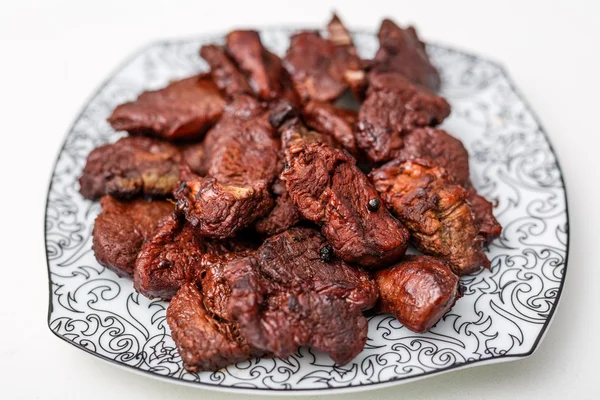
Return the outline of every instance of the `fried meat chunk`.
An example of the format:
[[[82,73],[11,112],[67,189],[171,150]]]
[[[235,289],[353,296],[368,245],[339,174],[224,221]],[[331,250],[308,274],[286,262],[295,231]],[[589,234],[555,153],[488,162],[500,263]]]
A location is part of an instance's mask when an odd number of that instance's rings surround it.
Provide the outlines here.
[[[329,101],[338,98],[346,88],[343,68],[337,61],[335,57],[335,45],[320,36],[318,32],[305,32],[298,33],[292,36],[290,46],[284,58],[284,65],[290,74],[294,86],[303,102],[312,99],[320,101]]]
[[[279,129],[284,143],[287,167],[280,176],[285,181],[287,191],[301,213],[305,218],[321,225],[322,232],[331,244],[336,255],[346,261],[359,264],[366,267],[382,267],[400,258],[406,251],[409,235],[407,229],[397,220],[391,216],[385,207],[381,207],[380,196],[349,154],[334,148],[322,142],[323,135],[306,129],[297,118],[290,118],[281,125]]]
[[[303,109],[303,119],[309,127],[319,132],[330,136],[336,139],[338,143],[352,154],[356,154],[358,151],[354,134],[354,127],[356,122],[357,116],[356,112],[348,109],[339,108],[329,103],[309,101]]]
[[[177,147],[157,139],[144,137],[125,137],[112,144],[107,144],[96,148],[90,152],[79,180],[81,194],[85,197],[91,199],[96,199],[106,194],[122,199],[129,199],[140,195],[148,197],[159,198],[168,196],[176,186],[178,179],[178,173],[181,156]]]
[[[417,128],[436,125],[442,122],[450,113],[450,106],[445,99],[436,95],[423,87],[415,85],[398,73],[369,73],[369,80],[370,85],[365,100],[360,107],[355,135],[358,146],[365,151],[370,160],[374,162],[380,162],[393,159],[397,151],[401,149],[403,144],[403,136]]]
[[[167,140],[192,139],[201,137],[221,116],[225,101],[208,73],[173,82],[163,89],[144,92],[134,101],[119,105],[113,112],[107,121],[117,130],[124,130],[134,134],[141,134],[159,137]]]
[[[237,30],[229,33],[226,40],[226,48],[241,70],[247,78],[255,94],[262,100],[272,100],[278,97],[283,90],[282,83],[282,75],[284,71],[281,60],[275,55],[271,53],[263,47],[258,32],[251,30]]]
[[[426,256],[409,256],[392,267],[376,271],[374,278],[377,284],[380,295],[377,307],[378,311],[391,313],[405,326],[412,331],[422,333],[427,331],[440,320],[447,311],[452,308],[457,299],[461,297],[461,289],[459,279],[443,261],[434,257]]]
[[[207,177],[201,178],[194,174],[185,165],[181,170],[181,184],[174,193],[178,208],[197,231],[203,236],[221,239],[233,236],[237,232],[268,213],[273,206],[273,201],[269,189],[278,172],[280,145],[268,120],[268,115],[256,100],[247,96],[240,96],[227,108],[220,122],[209,132],[205,141]]]
[[[500,236],[502,231],[502,227],[493,214],[493,205],[484,197],[478,194],[473,187],[468,187],[468,199],[475,217],[476,223],[479,228],[479,234],[484,238],[487,245]]]
[[[372,71],[379,72],[391,72],[398,73],[404,76],[413,83],[424,86],[434,91],[440,90],[441,82],[439,73],[430,60],[426,52],[424,43],[420,40],[414,27],[410,26],[406,29],[401,28],[389,19],[384,19],[381,25],[378,35],[380,47],[372,61]]]
[[[186,369],[191,372],[208,371],[214,371],[224,367],[256,357],[262,356],[264,353],[249,345],[247,341],[239,334],[236,325],[216,318],[208,312],[204,305],[203,295],[194,284],[185,283],[172,299],[167,309],[167,322],[171,330],[171,335],[177,347]]]
[[[134,287],[140,293],[149,298],[160,298],[167,300],[174,296],[180,286],[187,282],[195,282],[198,278],[201,271],[201,265],[202,256],[206,252],[205,244],[190,225],[186,224],[175,214],[162,219],[154,236],[147,241],[140,251],[135,264],[134,273]]]
[[[192,226],[175,214],[164,218],[161,222],[154,236],[147,241],[140,251],[135,264],[134,273],[134,288],[148,298],[160,298],[167,300],[174,296],[179,288],[185,283],[197,283],[208,269],[221,262],[228,261],[246,254],[251,248],[241,241],[234,239],[230,239],[226,241],[216,241],[199,237]]]
[[[361,351],[367,338],[367,321],[361,311],[373,307],[377,299],[377,288],[367,272],[347,264],[334,256],[325,238],[314,229],[306,228],[292,228],[280,234],[267,239],[253,256],[239,259],[225,264],[219,274],[212,275],[213,285],[222,287],[217,292],[226,294],[228,306],[223,317],[231,320],[239,325],[240,332],[252,346],[280,357],[286,357],[294,353],[298,346],[307,345],[328,353],[337,364],[346,364]]]
[[[210,73],[216,85],[227,97],[232,98],[244,94],[251,95],[253,92],[246,78],[237,67],[224,48],[216,45],[203,45],[200,51],[200,55],[210,65]]]
[[[182,157],[182,161],[190,167],[191,171],[198,175],[203,176],[207,175],[206,154],[204,142],[199,142],[195,143],[183,144],[178,146]]]
[[[484,240],[478,233],[478,227],[467,198],[467,191],[461,186],[455,183],[445,170],[435,165],[430,160],[416,159],[407,161],[394,160],[371,172],[370,177],[386,205],[409,229],[415,246],[424,253],[440,257],[448,261],[454,272],[460,275],[471,273],[483,267],[489,268],[490,263],[483,251]]]
[[[282,232],[295,225],[302,220],[302,216],[287,192],[285,192],[276,198],[274,208],[264,217],[256,221],[255,226],[255,230],[262,235],[268,237]]]
[[[349,86],[354,94],[359,99],[363,98],[367,83],[365,72],[362,67],[362,63],[353,42],[349,32],[337,15],[334,14],[327,26],[327,30],[329,35],[329,41],[333,43],[335,47],[335,57],[344,67],[343,77],[345,81]]]
[[[360,98],[366,83],[365,74],[362,68],[360,60],[348,32],[335,14],[328,26],[330,39],[323,38],[317,31],[303,31],[292,36],[290,45],[284,59],[284,66],[289,73],[295,88],[302,101],[314,100],[324,102],[333,100],[339,97],[349,85]]]
[[[429,127],[416,129],[403,137],[403,145],[392,157],[407,160],[419,158],[431,159],[439,166],[445,169],[453,178],[456,183],[462,186],[466,186],[469,181],[469,154],[460,140],[452,136],[443,130]]]
[[[100,201],[103,210],[96,218],[92,234],[93,238],[92,248],[99,263],[115,272],[120,276],[132,276],[136,258],[143,245],[153,234],[157,227],[160,220],[174,211],[174,206],[170,202],[157,200],[151,202],[140,199],[124,202],[117,200],[110,196],[104,196]]]

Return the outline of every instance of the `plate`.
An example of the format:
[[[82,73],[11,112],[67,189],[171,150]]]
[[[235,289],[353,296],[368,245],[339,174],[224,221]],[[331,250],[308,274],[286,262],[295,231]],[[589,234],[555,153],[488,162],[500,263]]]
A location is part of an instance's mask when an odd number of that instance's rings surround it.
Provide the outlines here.
[[[440,45],[428,45],[427,50],[443,78],[443,93],[454,109],[442,126],[463,141],[471,156],[471,177],[477,190],[498,204],[494,212],[504,228],[502,236],[490,245],[488,253],[493,268],[461,279],[466,289],[465,295],[429,333],[414,334],[389,315],[372,316],[369,321],[369,339],[363,351],[348,365],[338,366],[326,355],[303,347],[287,359],[255,359],[213,372],[191,373],[184,370],[165,319],[166,302],[149,300],[135,292],[130,280],[120,278],[97,263],[91,249],[91,230],[100,205],[79,196],[77,180],[90,149],[121,137],[107,124],[106,119],[116,105],[135,98],[141,91],[165,86],[169,80],[183,77],[208,69],[197,54],[202,43],[223,42],[222,34],[153,43],[135,54],[113,73],[91,97],[75,121],[58,156],[48,193],[45,227],[50,293],[48,325],[56,336],[99,358],[140,373],[198,387],[250,393],[301,393],[354,391],[396,384],[455,369],[524,357],[533,353],[540,343],[556,309],[565,278],[568,250],[568,218],[565,188],[559,165],[543,128],[502,67],[494,62]],[[286,51],[292,29],[268,29],[260,32],[264,44],[279,55]],[[371,33],[355,32],[353,36],[361,57],[371,57],[378,48],[377,37]]]

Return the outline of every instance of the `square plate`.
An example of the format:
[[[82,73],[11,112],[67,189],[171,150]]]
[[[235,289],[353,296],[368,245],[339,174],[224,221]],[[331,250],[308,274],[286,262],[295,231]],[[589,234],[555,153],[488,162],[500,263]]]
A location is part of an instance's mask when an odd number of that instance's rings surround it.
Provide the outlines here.
[[[383,314],[369,319],[369,339],[363,351],[348,365],[338,366],[326,355],[303,347],[287,359],[254,359],[213,372],[191,373],[185,371],[170,335],[165,316],[166,302],[148,299],[136,293],[130,280],[118,277],[98,264],[91,249],[91,233],[94,219],[100,210],[99,203],[84,199],[78,192],[77,181],[89,152],[96,146],[117,140],[123,134],[114,131],[106,121],[115,106],[136,97],[142,91],[162,87],[170,81],[209,69],[197,53],[201,45],[212,42],[223,43],[224,35],[212,35],[192,39],[154,43],[133,56],[105,81],[84,107],[67,136],[56,163],[48,194],[45,225],[50,294],[48,324],[53,333],[82,350],[108,361],[151,376],[200,387],[251,393],[335,393],[361,390],[395,384],[454,369],[528,356],[536,349],[551,320],[559,299],[565,276],[568,251],[568,218],[565,187],[556,157],[541,125],[502,67],[493,62],[442,46],[428,45],[427,49],[443,80],[443,94],[452,106],[452,114],[441,126],[463,141],[470,154],[471,178],[478,191],[498,204],[495,213],[504,228],[503,235],[491,245],[488,252],[493,268],[461,279],[466,294],[429,333],[416,334],[403,327],[393,316]],[[262,42],[275,53],[283,54],[289,43],[290,29],[269,29],[261,31]],[[371,57],[378,48],[377,35],[355,32],[353,36],[361,57]]]

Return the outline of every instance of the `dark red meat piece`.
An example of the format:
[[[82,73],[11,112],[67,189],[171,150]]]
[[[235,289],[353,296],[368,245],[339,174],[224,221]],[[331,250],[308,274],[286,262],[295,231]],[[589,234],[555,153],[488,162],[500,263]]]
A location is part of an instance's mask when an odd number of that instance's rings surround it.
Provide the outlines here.
[[[202,236],[223,239],[231,236],[257,219],[267,214],[273,206],[273,200],[268,189],[278,173],[280,145],[268,120],[268,115],[260,106],[256,100],[247,96],[239,96],[226,110],[220,122],[208,133],[205,143],[207,177],[201,178],[191,173],[190,168],[183,167],[181,171],[181,184],[174,194],[179,209]]]
[[[452,178],[444,169],[437,166],[429,160],[416,159],[411,161],[394,160],[371,172],[370,177],[385,203],[398,218],[409,228],[414,243],[417,248],[427,254],[438,256],[449,262],[450,267],[459,275],[471,273],[483,267],[489,267],[490,263],[483,251],[484,240],[478,233],[478,227],[467,198],[467,191],[461,186],[455,183]]]
[[[311,31],[301,32],[292,36],[290,45],[284,59],[284,64],[289,72],[297,92],[302,101],[314,100],[323,102],[333,100],[339,97],[346,88],[350,87],[358,98],[362,99],[366,85],[365,73],[362,64],[352,40],[351,36],[338,17],[334,15],[327,27],[329,35],[329,39],[322,38],[317,32]]]
[[[125,137],[112,144],[103,145],[92,150],[88,156],[85,166],[79,179],[80,191],[83,196],[90,199],[95,199],[107,194],[123,199],[128,199],[140,195],[157,198],[168,196],[176,186],[178,179],[178,171],[181,160],[180,152],[175,146],[157,139],[142,137]]]
[[[229,53],[238,65],[240,70],[246,75],[251,86],[254,92],[260,99],[267,100],[272,100],[279,96],[283,89],[281,80],[283,72],[283,67],[280,59],[275,55],[267,51],[262,44],[258,32],[251,30],[237,30],[231,32],[227,35],[226,46]]]
[[[362,149],[373,162],[380,162],[392,159],[403,146],[403,136],[417,128],[436,125],[442,122],[450,113],[450,105],[443,98],[438,96],[422,87],[413,84],[401,75],[394,73],[387,73],[377,74],[369,73],[369,80],[370,85],[365,100],[360,107],[355,135],[358,146]]]
[[[240,332],[251,345],[280,357],[286,357],[294,353],[299,345],[307,345],[327,353],[339,364],[346,364],[361,351],[367,338],[367,321],[360,311],[373,307],[377,298],[377,291],[374,282],[365,271],[344,263],[327,251],[327,242],[317,231],[307,228],[293,228],[285,232],[267,239],[254,255],[224,264],[222,272],[213,278],[219,280],[215,284],[226,288],[218,291],[228,297],[228,306],[224,316],[238,323]]]
[[[372,63],[372,70],[376,72],[391,72],[398,73],[404,76],[412,82],[426,87],[434,91],[439,90],[441,83],[440,76],[437,70],[432,64],[426,52],[424,43],[420,40],[414,27],[410,26],[405,29],[399,27],[392,21],[386,18],[382,23],[378,35],[380,43],[380,48],[376,54]]]
[[[110,196],[104,196],[100,201],[103,210],[96,218],[92,234],[93,238],[92,247],[97,260],[102,265],[112,270],[120,276],[132,276],[136,258],[146,240],[152,237],[161,219],[174,211],[174,206],[169,202],[156,200],[151,202],[140,199],[127,202],[119,201]]]
[[[187,164],[194,173],[201,176],[205,176],[207,174],[206,155],[205,146],[203,141],[198,143],[194,143],[181,145],[179,147],[182,157],[182,161]]]
[[[302,216],[287,192],[282,195],[277,197],[275,201],[275,207],[264,217],[256,221],[255,228],[257,232],[265,236],[272,236],[282,232],[295,225],[302,220]]]
[[[378,193],[363,173],[355,164],[355,160],[348,154],[321,142],[323,136],[315,132],[307,131],[297,118],[290,118],[279,129],[284,142],[287,167],[281,175],[290,196],[304,217],[321,225],[322,232],[331,244],[336,255],[345,260],[368,267],[382,267],[400,258],[405,252],[408,242],[408,231],[400,222],[391,216],[385,207],[380,207],[381,201]]]
[[[402,138],[403,142],[403,146],[392,157],[407,160],[419,158],[431,159],[439,166],[443,168],[453,177],[455,182],[463,186],[465,186],[469,180],[469,154],[460,140],[452,136],[443,130],[434,128],[427,127],[416,129]]]
[[[238,69],[223,47],[214,45],[206,45],[201,48],[200,53],[201,57],[205,59],[210,66],[212,78],[219,89],[229,97],[235,97],[242,94],[254,94],[246,78]]]
[[[413,331],[422,333],[428,331],[455,303],[457,299],[461,297],[459,278],[439,259],[427,256],[409,256],[399,263],[389,268],[375,271],[375,280],[379,289],[380,297],[377,307],[378,311],[392,313],[404,326]]]
[[[329,41],[333,43],[335,47],[335,57],[344,67],[344,79],[358,99],[362,99],[367,85],[366,76],[362,67],[362,63],[353,42],[349,32],[337,15],[334,14],[331,20],[327,26],[329,37]]]
[[[468,199],[471,205],[471,208],[475,217],[476,223],[479,228],[479,234],[484,238],[486,243],[490,243],[501,235],[502,227],[493,214],[493,205],[484,197],[478,194],[473,187],[468,187]]]
[[[198,138],[211,126],[216,122],[221,115],[225,102],[209,74],[204,74],[173,82],[163,89],[145,92],[140,95],[137,100],[120,105],[113,112],[107,121],[117,130],[125,130],[131,133],[155,136],[169,140]]]
[[[352,154],[356,154],[358,150],[356,144],[354,133],[354,127],[357,117],[357,112],[350,110],[336,107],[329,103],[310,101],[305,106],[303,110],[303,119],[309,127],[319,132],[330,136],[334,138],[347,150]]]
[[[250,346],[247,342],[239,333],[236,325],[216,318],[207,311],[204,305],[202,293],[192,284],[188,283],[183,285],[175,297],[173,297],[167,309],[167,322],[171,330],[171,335],[177,347],[186,369],[191,372],[208,371],[214,371],[224,367],[256,357],[262,356],[264,353]]]
[[[240,257],[248,252],[250,248],[239,240],[215,241],[199,237],[194,228],[176,215],[170,215],[162,220],[160,225],[153,237],[146,242],[139,253],[135,264],[134,275],[134,286],[136,290],[149,298],[161,298],[167,300],[171,298],[183,284],[188,282],[195,283],[199,282],[204,273],[218,263]]]

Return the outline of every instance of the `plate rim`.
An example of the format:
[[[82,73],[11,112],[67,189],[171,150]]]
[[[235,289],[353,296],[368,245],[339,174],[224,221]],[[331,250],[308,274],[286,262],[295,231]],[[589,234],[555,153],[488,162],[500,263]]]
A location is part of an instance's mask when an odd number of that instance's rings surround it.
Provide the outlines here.
[[[528,357],[537,351],[553,320],[561,299],[567,276],[570,247],[570,221],[567,190],[564,173],[559,160],[558,155],[544,126],[528,100],[517,86],[503,63],[465,50],[459,47],[449,46],[436,41],[427,41],[425,45],[446,49],[468,57],[483,60],[495,66],[502,73],[510,87],[521,101],[534,120],[548,145],[548,149],[554,157],[562,186],[565,205],[566,230],[566,240],[564,264],[562,278],[557,290],[557,296],[547,318],[529,351],[517,354],[505,354],[456,364],[436,370],[425,372],[415,376],[400,377],[381,382],[373,382],[343,387],[280,389],[282,388],[255,388],[235,386],[225,386],[204,382],[189,381],[140,369],[131,365],[120,363],[113,359],[108,358],[64,337],[51,328],[53,306],[52,275],[48,253],[48,228],[45,222],[48,214],[50,197],[57,164],[65,148],[68,138],[77,122],[83,114],[92,100],[106,87],[121,70],[147,50],[155,46],[167,44],[182,43],[203,37],[225,37],[226,32],[205,32],[201,34],[149,41],[145,44],[138,47],[116,65],[85,100],[69,126],[53,163],[46,195],[46,202],[44,210],[44,242],[48,280],[48,300],[47,327],[55,336],[75,347],[103,361],[131,372],[163,381],[201,389],[241,394],[286,395],[340,394],[354,392],[360,392],[395,386],[458,370],[472,367],[476,365],[487,365],[512,361]],[[291,32],[302,29],[310,29],[310,27],[301,27],[266,25],[255,29],[260,32],[277,30]],[[373,35],[374,33],[366,29],[350,29],[351,34],[360,34]]]

